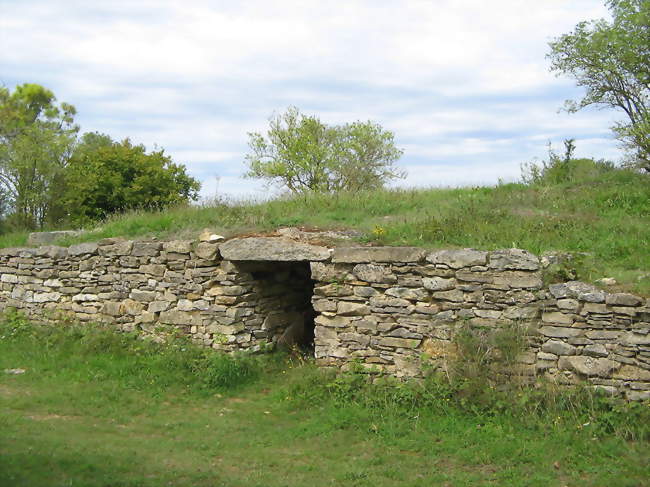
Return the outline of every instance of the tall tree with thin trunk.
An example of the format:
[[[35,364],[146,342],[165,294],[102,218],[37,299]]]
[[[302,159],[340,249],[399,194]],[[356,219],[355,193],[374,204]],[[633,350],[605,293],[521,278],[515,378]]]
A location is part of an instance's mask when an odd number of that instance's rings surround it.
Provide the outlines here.
[[[58,196],[65,168],[75,141],[78,128],[74,123],[75,107],[66,103],[57,104],[55,95],[49,90],[37,84],[26,83],[18,86],[11,92],[5,88],[0,88],[0,185],[13,211],[13,223],[22,228],[30,228],[43,227],[53,207],[59,204]]]
[[[618,138],[629,151],[634,163],[650,172],[650,0],[607,0],[612,16],[612,21],[604,19],[580,22],[571,33],[563,35],[551,42],[548,57],[551,62],[551,69],[561,75],[567,75],[575,79],[578,85],[586,89],[585,95],[579,100],[567,101],[566,107],[570,113],[589,106],[613,108],[622,112],[626,119],[612,127]]]

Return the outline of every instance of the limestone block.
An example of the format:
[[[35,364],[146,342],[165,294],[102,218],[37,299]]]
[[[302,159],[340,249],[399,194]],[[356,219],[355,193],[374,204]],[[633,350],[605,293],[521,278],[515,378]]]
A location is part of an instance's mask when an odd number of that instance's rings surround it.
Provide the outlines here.
[[[319,262],[310,262],[311,276],[313,280],[325,282],[340,281],[347,279],[351,267],[341,264],[334,264]]]
[[[528,320],[532,319],[537,318],[540,312],[539,308],[532,306],[515,306],[509,307],[503,312],[503,317],[508,319],[519,320]]]
[[[99,255],[104,256],[110,257],[117,256],[126,256],[130,255],[133,247],[133,241],[121,241],[111,245],[103,246],[99,247]]]
[[[650,370],[646,370],[632,365],[623,365],[611,376],[616,379],[628,380],[635,381],[650,381]]]
[[[609,354],[607,350],[604,345],[600,344],[594,344],[588,345],[583,349],[583,355],[594,357],[607,357]]]
[[[57,292],[51,292],[47,293],[33,293],[33,302],[38,303],[55,302],[59,301],[61,297],[61,293]]]
[[[355,333],[344,333],[337,334],[338,339],[343,342],[352,342],[360,345],[364,347],[368,346],[370,343],[370,337],[366,335]]]
[[[537,358],[538,360],[549,361],[554,361],[558,359],[558,356],[554,354],[545,352],[538,352],[537,354]]]
[[[480,272],[476,272],[469,270],[458,270],[456,273],[456,278],[461,281],[479,283],[490,283],[494,282],[494,274],[481,271]]]
[[[191,251],[192,242],[187,240],[176,240],[172,241],[168,241],[163,244],[163,250],[168,253],[177,254],[189,254]]]
[[[337,301],[324,299],[314,299],[312,302],[313,309],[317,312],[336,312],[337,308]]]
[[[226,316],[231,318],[235,320],[239,320],[248,316],[253,315],[254,311],[252,308],[244,307],[228,307],[226,310]]]
[[[557,299],[557,307],[562,310],[570,312],[577,312],[579,308],[580,304],[578,300],[572,299]]]
[[[395,308],[406,307],[411,305],[410,301],[404,299],[382,296],[378,296],[372,297],[369,300],[370,305],[374,307],[388,307]]]
[[[122,310],[121,303],[115,302],[108,302],[108,301],[103,303],[101,310],[101,313],[111,316],[119,316],[122,314]]]
[[[607,294],[605,301],[608,305],[623,306],[640,306],[643,302],[642,298],[631,294],[623,293],[614,293],[612,294]]]
[[[351,322],[351,318],[342,316],[326,317],[328,316],[318,315],[314,320],[316,324],[321,326],[338,328],[350,326]],[[318,326],[315,327],[318,328]]]
[[[244,326],[243,323],[234,323],[236,324],[226,325],[216,324],[208,325],[207,329],[209,333],[216,333],[226,335],[234,335],[244,330]]]
[[[130,298],[136,301],[145,302],[150,302],[156,300],[156,292],[152,291],[146,291],[134,289],[130,294]]]
[[[13,274],[9,274],[3,273],[0,277],[0,282],[7,283],[18,283],[19,280],[17,276]]]
[[[47,257],[58,261],[64,259],[68,256],[68,249],[64,247],[57,246],[53,246],[47,245],[49,246],[43,246],[38,248],[39,255]]]
[[[136,256],[158,256],[163,245],[159,242],[151,242],[137,241],[133,243],[131,255]]]
[[[536,272],[514,271],[501,271],[493,276],[492,283],[497,286],[507,286],[511,288],[534,289],[541,289],[543,282],[540,274]]]
[[[613,306],[612,305],[611,310],[618,315],[623,315],[632,317],[636,316],[637,312],[637,309],[632,307],[622,306]]]
[[[620,339],[620,343],[624,345],[646,345],[646,346],[650,345],[650,334],[636,333],[632,331],[624,334]]]
[[[381,293],[376,289],[372,287],[366,286],[355,286],[353,291],[355,296],[367,298],[380,295]]]
[[[159,320],[160,322],[165,324],[184,325],[193,325],[200,324],[195,316],[188,312],[177,310],[172,310],[168,311],[164,311],[160,313]]]
[[[394,287],[386,290],[385,293],[386,295],[414,301],[421,301],[425,300],[429,298],[429,293],[422,289],[418,289],[402,287]]]
[[[387,336],[400,338],[419,339],[423,338],[421,334],[412,331],[406,328],[402,327],[398,327],[388,332]]]
[[[194,308],[193,302],[187,299],[179,299],[177,303],[176,304],[177,309],[181,311],[192,311]]]
[[[342,297],[349,296],[353,294],[353,290],[352,286],[347,285],[343,285],[336,283],[331,284],[315,286],[314,290],[314,294],[318,296],[335,297]]]
[[[465,267],[469,267],[479,265],[486,265],[488,253],[487,252],[470,249],[459,249],[457,250],[441,250],[430,253],[426,257],[427,261],[434,264],[443,264],[455,269],[459,269]]]
[[[15,257],[17,257],[22,249],[20,248],[0,248],[0,256]]]
[[[546,323],[551,323],[563,325],[564,324],[570,325],[574,323],[575,319],[572,315],[559,312],[543,312],[542,315],[542,321]]]
[[[122,302],[122,306],[121,308],[123,313],[126,314],[135,316],[139,314],[144,310],[145,306],[143,303],[131,299],[127,299]]]
[[[613,372],[622,366],[620,364],[611,360],[604,358],[595,358],[587,356],[562,356],[558,362],[558,368],[562,370],[570,370],[584,376],[593,377],[593,376],[606,378],[611,376]]]
[[[149,303],[147,310],[152,313],[164,311],[168,309],[171,303],[168,301],[154,301]]]
[[[166,268],[164,265],[158,264],[146,264],[139,267],[140,272],[157,277],[160,277],[164,276]]]
[[[200,242],[196,247],[194,252],[198,258],[208,260],[212,260],[216,259],[218,255],[219,247],[217,244],[206,242]]]
[[[541,350],[545,352],[560,356],[567,355],[575,355],[576,351],[575,347],[569,344],[562,341],[554,340],[550,340],[542,345]]]
[[[600,303],[605,302],[605,297],[606,293],[592,285],[576,281],[571,281],[566,284],[571,296],[583,301],[594,303]]]
[[[339,248],[335,248],[332,254],[332,263],[390,263],[395,262],[404,263],[419,262],[423,260],[426,252],[422,249],[413,247],[350,247],[346,248],[343,247]]]
[[[423,284],[425,288],[430,290],[437,291],[444,291],[454,289],[456,283],[455,279],[446,279],[442,277],[424,277],[423,280]]]
[[[368,264],[358,264],[354,266],[352,273],[360,280],[371,283],[384,283],[388,284],[395,283],[397,280],[396,276],[392,274],[387,266]]]
[[[455,302],[463,302],[465,296],[463,292],[459,290],[455,289],[454,290],[434,292],[432,294],[433,298],[440,300]]]
[[[337,307],[337,311],[339,315],[344,316],[362,316],[370,314],[370,309],[367,305],[360,303],[344,301],[339,301]]]
[[[495,319],[499,319],[502,315],[502,311],[498,310],[491,310],[477,309],[473,311],[475,315],[480,318]]]
[[[70,246],[67,250],[69,255],[73,257],[84,255],[96,255],[98,252],[98,245],[95,243],[83,243],[79,244]]]
[[[583,306],[581,313],[582,315],[586,315],[591,313],[600,314],[604,314],[609,313],[607,307],[604,303],[600,303],[586,302]]]
[[[540,261],[538,257],[531,253],[525,250],[512,248],[512,249],[497,250],[489,253],[489,262],[488,267],[492,269],[501,270],[530,270],[534,271],[540,269]]]
[[[589,339],[613,341],[617,340],[622,333],[621,331],[611,330],[591,330],[584,333]]]
[[[378,337],[376,338],[372,338],[371,344],[387,347],[412,349],[417,348],[420,344],[422,340],[418,339],[409,339],[393,337]]]
[[[576,337],[582,335],[583,330],[576,328],[563,327],[551,326],[542,326],[538,330],[541,335],[552,338],[565,338]]]
[[[63,287],[64,285],[61,280],[55,279],[49,279],[44,281],[43,285],[47,287],[58,288]]]
[[[72,297],[72,301],[75,302],[81,302],[98,301],[99,297],[95,294],[84,293],[80,293]]]

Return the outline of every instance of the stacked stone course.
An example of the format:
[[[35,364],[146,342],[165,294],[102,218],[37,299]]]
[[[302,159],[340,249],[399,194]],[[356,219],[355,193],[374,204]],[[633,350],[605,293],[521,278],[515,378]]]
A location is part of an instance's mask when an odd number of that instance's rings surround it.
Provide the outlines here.
[[[399,377],[420,377],[425,367],[444,367],[455,355],[454,335],[463,325],[488,330],[510,325],[526,331],[528,347],[518,358],[517,371],[531,377],[544,376],[563,384],[586,383],[634,399],[650,398],[650,303],[645,298],[623,293],[608,293],[579,281],[547,285],[543,284],[543,262],[531,253],[516,249],[484,251],[470,249],[427,251],[417,248],[362,247],[329,249],[283,238],[236,238],[223,243],[183,241],[133,241],[110,239],[63,248],[54,246],[0,250],[0,308],[18,308],[37,319],[53,321],[67,316],[79,321],[112,323],[123,330],[137,330],[152,334],[181,331],[203,345],[226,351],[263,349],[296,336],[312,306],[315,317],[315,356],[320,365],[345,366],[353,362]]]

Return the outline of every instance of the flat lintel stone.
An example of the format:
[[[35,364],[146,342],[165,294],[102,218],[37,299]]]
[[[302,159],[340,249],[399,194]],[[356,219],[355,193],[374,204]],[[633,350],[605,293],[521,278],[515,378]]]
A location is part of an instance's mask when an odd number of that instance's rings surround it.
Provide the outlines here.
[[[236,238],[227,241],[219,245],[219,250],[223,258],[227,260],[238,261],[279,261],[283,262],[302,261],[324,261],[330,259],[330,250],[325,247],[312,245],[288,239],[275,237],[252,237],[248,238]]]
[[[381,263],[398,262],[403,263],[420,262],[425,258],[426,251],[420,248],[414,247],[344,247],[340,248],[335,248],[332,255],[332,263]]]

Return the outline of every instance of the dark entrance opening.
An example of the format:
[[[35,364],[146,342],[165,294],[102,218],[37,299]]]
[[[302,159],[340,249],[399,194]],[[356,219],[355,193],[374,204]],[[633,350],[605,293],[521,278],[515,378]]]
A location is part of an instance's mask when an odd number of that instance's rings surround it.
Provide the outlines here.
[[[265,338],[281,347],[297,350],[313,355],[314,349],[315,312],[312,305],[312,299],[314,288],[309,262],[249,262],[238,262],[239,270],[249,273],[252,287],[256,296],[255,313],[260,319],[261,325],[257,334],[259,338]]]

